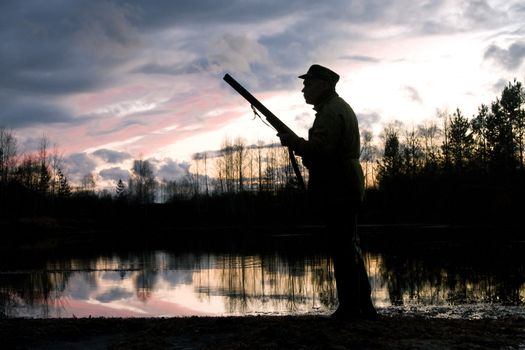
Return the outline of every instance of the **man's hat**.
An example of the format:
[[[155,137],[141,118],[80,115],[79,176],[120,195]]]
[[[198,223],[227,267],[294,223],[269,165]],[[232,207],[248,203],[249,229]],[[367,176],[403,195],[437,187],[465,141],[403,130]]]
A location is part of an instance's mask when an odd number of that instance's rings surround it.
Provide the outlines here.
[[[339,81],[339,75],[331,70],[323,66],[317,64],[313,64],[308,70],[306,74],[299,76],[300,79],[305,79],[310,78],[323,80],[335,84]]]

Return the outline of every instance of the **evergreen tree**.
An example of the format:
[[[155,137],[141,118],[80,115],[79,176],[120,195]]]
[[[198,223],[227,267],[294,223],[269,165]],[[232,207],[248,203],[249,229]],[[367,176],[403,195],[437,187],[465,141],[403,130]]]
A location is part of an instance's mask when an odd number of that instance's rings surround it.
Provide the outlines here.
[[[118,199],[121,199],[125,197],[126,191],[125,186],[122,180],[123,179],[119,179],[117,183],[116,190],[116,195]]]
[[[400,145],[397,131],[392,128],[386,128],[385,131],[385,143],[383,157],[379,164],[378,169],[378,182],[380,187],[384,187],[388,182],[395,179],[399,176],[401,167],[401,163]]]
[[[58,195],[61,197],[69,197],[71,194],[71,190],[67,177],[65,176],[60,168],[58,168],[57,171],[58,181],[59,179]]]
[[[488,168],[489,148],[487,136],[488,130],[487,122],[489,114],[489,109],[487,105],[483,104],[478,108],[478,113],[471,121],[471,126],[473,137],[474,144],[473,155],[473,160],[472,164],[476,169],[481,171],[484,173],[488,173]]]
[[[491,104],[491,113],[488,114],[487,119],[487,141],[489,148],[490,170],[494,173],[502,174],[509,173],[515,166],[514,149],[515,151],[514,139],[512,130],[512,126],[508,117],[503,108],[499,99]]]
[[[449,125],[449,141],[446,147],[448,147],[448,152],[450,155],[452,164],[458,173],[465,170],[468,161],[472,158],[472,154],[474,142],[473,136],[470,130],[470,122],[462,115],[460,110],[458,108],[452,118]]]
[[[525,112],[524,108],[525,98],[525,93],[520,82],[514,80],[514,82],[507,85],[502,92],[500,103],[501,109],[512,129],[512,134],[514,145],[514,149],[516,153],[516,161],[522,170],[523,168],[524,138],[525,130]]]

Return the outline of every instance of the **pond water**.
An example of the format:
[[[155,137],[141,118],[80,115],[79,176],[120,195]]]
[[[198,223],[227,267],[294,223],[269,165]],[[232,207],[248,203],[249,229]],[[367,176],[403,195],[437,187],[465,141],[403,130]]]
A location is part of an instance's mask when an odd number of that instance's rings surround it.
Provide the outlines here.
[[[68,317],[150,317],[252,315],[330,314],[338,305],[332,262],[329,255],[307,249],[303,252],[299,249],[292,254],[279,251],[268,251],[257,253],[252,251],[183,253],[169,250],[96,254],[84,257],[51,259],[37,263],[23,264],[24,268],[3,265],[0,270],[0,316],[5,317],[32,317],[45,318]],[[417,313],[435,317],[465,318],[496,317],[512,314],[524,315],[525,291],[525,277],[524,246],[521,242],[493,243],[477,247],[430,242],[430,243],[392,246],[377,248],[364,246],[363,252],[373,290],[373,301],[380,313]]]

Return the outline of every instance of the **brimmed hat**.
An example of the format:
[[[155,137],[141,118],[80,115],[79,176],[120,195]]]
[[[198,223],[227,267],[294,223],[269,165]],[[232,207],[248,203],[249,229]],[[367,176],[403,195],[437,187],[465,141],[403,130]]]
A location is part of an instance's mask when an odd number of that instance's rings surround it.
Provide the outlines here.
[[[339,81],[339,75],[331,70],[323,66],[315,64],[308,69],[307,73],[299,76],[298,78],[303,79],[311,78],[323,80],[335,84]]]

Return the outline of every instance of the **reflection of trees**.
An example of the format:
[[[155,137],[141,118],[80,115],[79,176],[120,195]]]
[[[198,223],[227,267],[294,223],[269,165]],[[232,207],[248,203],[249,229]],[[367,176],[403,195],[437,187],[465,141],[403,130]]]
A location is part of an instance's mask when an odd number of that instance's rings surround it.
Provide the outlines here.
[[[295,312],[309,308],[315,308],[320,306],[329,307],[335,303],[335,283],[329,259],[320,257],[306,258],[294,258],[277,255],[253,255],[243,256],[236,254],[221,255],[217,262],[218,276],[217,286],[211,290],[211,286],[198,286],[199,290],[208,293],[226,296],[226,309],[231,313],[262,312],[268,310],[279,312]]]
[[[123,254],[104,258],[77,259],[35,264],[24,272],[0,273],[0,316],[32,316],[49,317],[52,312],[62,313],[61,303],[67,290],[73,298],[88,298],[97,288],[105,271],[113,271],[116,279],[129,273],[137,297],[144,301],[148,300],[160,281],[160,277],[174,287],[182,284],[194,286],[198,297],[203,301],[209,301],[215,297],[224,297],[227,313],[271,312],[280,313],[290,313],[332,308],[337,302],[332,262],[327,256],[312,254],[286,255],[282,253],[255,255],[237,253],[223,254],[173,254],[161,252]],[[397,247],[393,250],[384,248],[382,253],[365,253],[365,261],[368,265],[372,282],[387,292],[391,305],[416,304],[438,305],[446,303],[457,304],[486,302],[507,305],[523,305],[525,301],[525,266],[521,260],[523,248],[488,249],[477,247],[462,248],[440,247],[437,242],[427,245],[405,249]],[[72,281],[81,282],[78,287],[68,285]]]
[[[379,268],[378,272],[382,281],[382,286],[386,288],[392,305],[402,305],[406,303],[416,303],[429,305],[448,303],[456,305],[470,303],[498,303],[504,305],[523,305],[525,301],[525,268],[519,257],[523,255],[518,249],[498,251],[494,249],[472,247],[460,249],[445,248],[431,250],[427,247],[409,251],[401,249],[395,253],[391,252],[383,253],[379,259]]]
[[[155,288],[160,272],[168,270],[197,270],[200,263],[208,260],[190,254],[179,256],[155,252],[146,252],[144,253],[135,253],[119,254],[114,256],[64,260],[44,263],[35,263],[30,266],[26,266],[27,272],[22,271],[13,273],[0,274],[0,316],[22,316],[23,309],[27,308],[28,316],[50,317],[51,306],[59,306],[65,297],[64,293],[73,275],[87,284],[91,290],[96,290],[102,273],[109,271],[118,272],[121,279],[125,278],[127,272],[132,270],[131,277],[137,297],[144,302],[148,300]],[[68,286],[76,293],[75,287]],[[56,307],[57,312],[61,311],[61,307]],[[82,298],[89,296],[85,294]]]
[[[162,262],[158,260],[158,255],[153,252],[145,252],[141,254],[134,255],[129,264],[131,266],[139,269],[137,274],[134,275],[133,279],[137,296],[141,300],[144,302],[149,299],[153,290],[158,277],[159,265],[162,266]]]
[[[49,306],[60,302],[60,297],[66,286],[71,273],[67,272],[55,272],[51,273],[41,272],[34,272],[32,273],[22,273],[4,274],[0,275],[0,301],[1,309],[0,314],[7,317],[20,316],[12,314],[15,308],[26,306],[34,310],[30,316],[35,316],[38,314],[42,317],[49,317]]]

